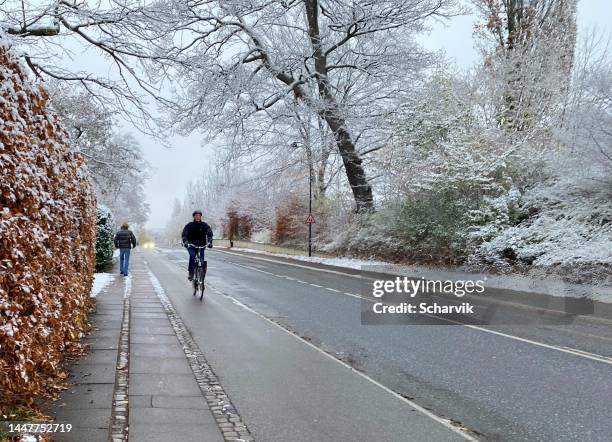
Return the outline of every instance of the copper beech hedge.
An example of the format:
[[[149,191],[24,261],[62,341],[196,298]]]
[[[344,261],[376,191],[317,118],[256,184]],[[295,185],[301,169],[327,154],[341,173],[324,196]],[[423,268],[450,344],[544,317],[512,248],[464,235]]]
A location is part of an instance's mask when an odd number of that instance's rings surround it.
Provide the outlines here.
[[[79,340],[87,330],[87,315],[91,306],[90,293],[95,257],[96,216],[94,195],[83,159],[70,149],[67,134],[50,108],[47,93],[28,78],[0,35],[0,412],[4,414],[15,405],[31,405],[36,395],[53,392],[65,377],[60,364],[63,356],[79,349]]]

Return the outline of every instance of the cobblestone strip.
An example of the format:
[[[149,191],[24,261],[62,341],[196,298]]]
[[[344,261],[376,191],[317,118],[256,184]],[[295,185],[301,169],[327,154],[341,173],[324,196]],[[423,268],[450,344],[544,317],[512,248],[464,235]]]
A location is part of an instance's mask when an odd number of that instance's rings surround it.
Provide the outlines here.
[[[113,394],[112,412],[111,417],[109,439],[112,442],[121,442],[128,441],[129,419],[128,395],[129,385],[129,362],[130,340],[130,318],[131,276],[125,279],[125,286],[123,308],[123,314],[118,349],[118,355],[115,376],[115,384]]]
[[[225,441],[238,442],[255,441],[253,437],[222,387],[199,347],[187,330],[182,320],[175,310],[159,281],[147,266],[148,273],[157,295],[161,302],[168,316],[177,337],[182,346],[200,389],[213,414],[216,421],[223,435]]]

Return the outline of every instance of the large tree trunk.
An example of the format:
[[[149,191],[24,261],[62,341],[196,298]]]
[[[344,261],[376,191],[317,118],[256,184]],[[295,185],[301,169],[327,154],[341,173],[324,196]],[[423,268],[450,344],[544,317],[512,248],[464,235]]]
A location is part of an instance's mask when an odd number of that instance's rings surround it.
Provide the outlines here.
[[[361,158],[356,151],[353,141],[349,133],[346,129],[345,121],[335,112],[331,112],[325,109],[323,117],[335,135],[336,142],[343,161],[348,180],[352,190],[357,206],[357,211],[374,210],[372,188],[367,181]]]
[[[323,100],[323,109],[317,109],[319,115],[333,132],[338,150],[342,158],[346,173],[356,204],[357,211],[370,211],[374,210],[372,189],[367,180],[361,157],[357,153],[355,145],[347,126],[346,121],[342,116],[336,99],[332,91],[327,74],[327,60],[321,48],[318,19],[318,0],[305,0],[309,32],[315,63],[315,73],[318,85],[319,95]],[[252,33],[248,33],[259,53],[258,58],[262,60],[263,66],[279,80],[291,88],[296,99],[301,100],[313,108],[319,107],[320,103],[313,103],[302,86],[302,82],[294,78],[291,73],[276,69],[260,40]]]
[[[315,69],[319,93],[325,104],[324,109],[320,110],[320,115],[333,132],[339,152],[343,160],[347,177],[353,193],[358,211],[374,210],[372,189],[366,178],[365,170],[360,157],[356,150],[354,142],[349,131],[345,120],[340,114],[337,101],[332,92],[327,74],[327,61],[321,47],[318,18],[318,0],[306,0],[306,9],[309,32],[315,61]]]
[[[321,155],[319,159],[319,162],[316,173],[317,195],[318,198],[324,198],[326,193],[327,185],[325,181],[325,176],[327,168],[327,164],[331,151],[331,146],[328,145],[328,141],[325,135],[323,125],[327,123],[325,123],[319,120],[319,131],[320,137]]]

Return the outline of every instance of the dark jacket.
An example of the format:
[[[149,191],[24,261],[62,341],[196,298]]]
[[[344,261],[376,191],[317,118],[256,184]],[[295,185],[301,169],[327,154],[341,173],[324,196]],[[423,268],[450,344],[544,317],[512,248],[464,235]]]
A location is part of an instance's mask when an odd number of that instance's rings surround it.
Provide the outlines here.
[[[136,247],[137,242],[135,237],[131,230],[127,229],[120,229],[116,234],[114,238],[114,244],[116,248],[123,249],[130,249]]]
[[[212,242],[213,238],[213,233],[211,227],[207,223],[202,221],[198,222],[193,221],[185,225],[185,226],[182,232],[182,241],[185,246],[188,243],[201,247],[206,246],[208,242]]]

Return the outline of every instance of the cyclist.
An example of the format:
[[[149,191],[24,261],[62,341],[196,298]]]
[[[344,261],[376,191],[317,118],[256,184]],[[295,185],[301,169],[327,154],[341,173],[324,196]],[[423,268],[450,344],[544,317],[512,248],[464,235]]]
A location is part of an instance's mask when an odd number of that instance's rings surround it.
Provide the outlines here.
[[[212,249],[213,232],[211,228],[207,223],[202,221],[202,213],[200,210],[196,210],[192,213],[193,221],[186,224],[182,232],[182,240],[183,246],[187,248],[190,258],[188,268],[188,279],[192,281],[195,267],[195,260],[196,248],[192,246],[202,247],[207,246]],[[200,249],[200,260],[203,264],[204,276],[206,275],[207,262],[204,260],[205,252],[204,247]]]

